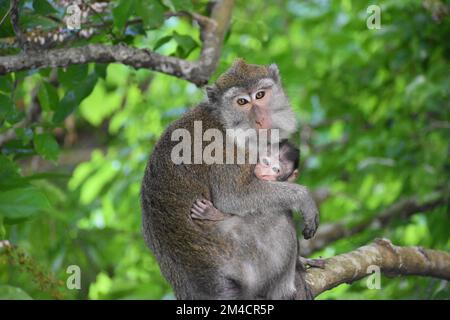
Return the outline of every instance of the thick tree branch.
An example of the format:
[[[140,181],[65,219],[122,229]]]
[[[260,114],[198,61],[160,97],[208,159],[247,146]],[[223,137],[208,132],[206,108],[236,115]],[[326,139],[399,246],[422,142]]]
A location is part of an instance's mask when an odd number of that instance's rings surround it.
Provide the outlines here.
[[[443,205],[450,205],[450,198],[448,194],[443,193],[443,195],[434,200],[422,203],[418,203],[415,197],[403,199],[392,205],[372,219],[360,223],[350,228],[346,227],[344,223],[326,224],[320,226],[314,238],[307,240],[302,239],[299,241],[300,245],[300,256],[308,256],[314,252],[322,249],[337,240],[354,235],[370,227],[381,227],[386,225],[395,218],[400,217],[406,218],[416,213],[428,211]]]
[[[47,51],[29,51],[17,55],[0,57],[0,75],[12,72],[50,67],[65,67],[75,64],[82,64],[94,62],[101,63],[122,63],[137,68],[146,68],[178,77],[194,83],[199,86],[206,84],[215,70],[220,54],[224,35],[228,28],[234,1],[230,0],[223,0],[214,2],[210,18],[201,16],[197,14],[192,14],[192,18],[198,22],[200,26],[203,45],[199,60],[193,62],[173,57],[167,57],[148,50],[135,48],[124,45],[111,45],[91,44],[80,47],[47,50]],[[16,21],[17,30],[16,34],[19,40],[22,35]]]
[[[450,280],[450,254],[446,252],[416,247],[400,247],[393,245],[388,239],[378,239],[371,244],[360,248],[354,251],[336,256],[325,260],[326,264],[325,269],[311,268],[306,271],[306,282],[312,290],[314,297],[325,291],[344,283],[350,283],[370,275],[373,271],[369,267],[374,266],[379,267],[382,273],[390,276],[399,275],[414,275],[434,277],[446,280]]]

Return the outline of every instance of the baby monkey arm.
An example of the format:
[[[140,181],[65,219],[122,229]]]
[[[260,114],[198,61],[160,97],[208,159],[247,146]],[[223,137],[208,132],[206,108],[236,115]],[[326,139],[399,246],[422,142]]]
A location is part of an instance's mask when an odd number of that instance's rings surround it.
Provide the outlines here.
[[[232,214],[224,213],[219,210],[208,200],[202,197],[195,201],[191,209],[191,218],[198,220],[221,221],[228,217],[232,217]]]

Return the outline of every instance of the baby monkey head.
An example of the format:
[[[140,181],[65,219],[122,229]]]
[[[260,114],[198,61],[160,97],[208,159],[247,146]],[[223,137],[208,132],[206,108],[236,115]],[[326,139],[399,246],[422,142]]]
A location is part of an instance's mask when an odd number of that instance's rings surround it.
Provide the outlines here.
[[[221,120],[226,129],[279,129],[279,135],[281,139],[287,138],[289,134],[293,133],[296,128],[296,122],[295,117],[288,100],[282,88],[280,79],[279,70],[276,64],[272,64],[268,66],[248,64],[242,59],[237,59],[229,69],[219,77],[213,85],[207,87],[207,93],[210,106],[214,111],[218,113]]]
[[[256,164],[254,173],[257,178],[261,180],[274,181],[288,181],[293,182],[298,176],[298,172],[300,153],[299,149],[284,139],[279,146],[279,151],[260,158],[258,163]]]

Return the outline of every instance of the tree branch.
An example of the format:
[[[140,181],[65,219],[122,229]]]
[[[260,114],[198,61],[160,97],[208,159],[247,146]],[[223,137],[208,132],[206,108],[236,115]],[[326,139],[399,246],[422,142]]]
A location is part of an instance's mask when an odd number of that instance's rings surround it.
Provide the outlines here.
[[[393,245],[388,239],[377,239],[371,244],[360,248],[354,251],[336,256],[325,260],[326,264],[325,269],[311,268],[306,271],[306,281],[313,293],[314,297],[325,291],[344,283],[350,283],[365,277],[371,274],[369,266],[375,266],[379,267],[382,273],[390,276],[399,275],[414,275],[434,277],[446,280],[450,280],[450,254],[446,252],[428,249],[424,249],[420,247],[400,247]]]
[[[331,243],[337,240],[354,235],[372,226],[381,227],[390,223],[394,218],[401,217],[406,218],[411,216],[416,213],[428,211],[445,204],[450,205],[450,196],[444,192],[441,196],[434,200],[422,203],[418,203],[415,197],[403,199],[392,205],[372,219],[364,221],[350,228],[346,227],[344,223],[326,224],[320,226],[314,238],[308,240],[302,239],[299,241],[300,245],[300,256],[309,256],[314,252],[322,249]]]
[[[10,11],[10,16],[11,24],[20,48],[23,50],[27,49],[26,48],[26,42],[25,44],[24,36],[19,24],[19,9],[18,4],[19,6],[19,0],[11,0]]]
[[[0,75],[12,72],[50,67],[65,67],[75,64],[82,64],[94,62],[99,63],[110,63],[117,62],[137,68],[145,68],[175,76],[193,83],[199,86],[206,84],[215,70],[220,56],[221,48],[225,33],[228,28],[234,1],[230,0],[223,0],[214,2],[210,18],[193,13],[192,18],[198,22],[200,26],[201,37],[203,44],[199,60],[193,62],[173,57],[164,56],[146,49],[140,49],[122,45],[111,45],[91,44],[84,46],[71,48],[55,49],[44,51],[24,52],[17,55],[0,57]],[[18,20],[14,20],[16,35],[20,41],[22,34],[18,25]],[[11,10],[12,17],[15,10]]]

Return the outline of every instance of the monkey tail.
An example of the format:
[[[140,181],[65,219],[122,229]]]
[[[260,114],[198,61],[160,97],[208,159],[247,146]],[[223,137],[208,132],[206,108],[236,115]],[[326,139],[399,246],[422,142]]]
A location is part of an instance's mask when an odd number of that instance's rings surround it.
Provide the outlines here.
[[[295,280],[296,294],[295,300],[313,300],[314,298],[312,291],[305,279],[306,269],[304,265],[297,259],[296,270]]]
[[[296,267],[295,282],[296,292],[296,296],[295,300],[313,300],[314,298],[312,291],[309,285],[306,281],[306,267],[303,263],[300,256],[300,240],[298,237],[297,242],[297,252]]]

